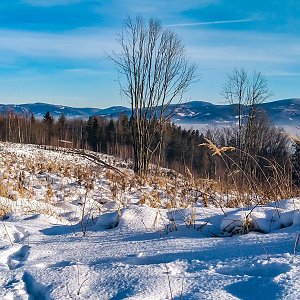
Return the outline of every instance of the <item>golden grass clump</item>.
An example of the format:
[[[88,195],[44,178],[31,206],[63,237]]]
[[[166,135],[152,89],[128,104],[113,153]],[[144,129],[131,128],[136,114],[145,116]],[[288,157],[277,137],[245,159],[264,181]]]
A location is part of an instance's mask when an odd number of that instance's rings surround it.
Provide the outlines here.
[[[3,206],[0,206],[0,220],[2,220],[6,219],[6,217],[10,212],[11,214],[11,210],[7,207]]]
[[[202,146],[206,147],[212,151],[212,156],[219,155],[217,156],[222,156],[222,153],[236,150],[236,148],[234,147],[228,146],[219,148],[210,140],[206,138],[205,137],[206,143],[202,143],[197,146]]]
[[[159,192],[155,190],[152,191],[148,193],[146,192],[145,191],[142,195],[138,203],[138,204],[142,205],[146,205],[153,208],[157,208],[161,207],[161,201]]]
[[[8,188],[7,185],[3,184],[3,182],[0,182],[0,196],[3,197],[8,198],[9,194]]]

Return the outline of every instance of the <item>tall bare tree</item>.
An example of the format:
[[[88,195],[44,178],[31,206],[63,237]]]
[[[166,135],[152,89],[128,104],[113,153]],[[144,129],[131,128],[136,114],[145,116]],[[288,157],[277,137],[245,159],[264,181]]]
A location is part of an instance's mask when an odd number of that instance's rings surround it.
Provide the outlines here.
[[[249,155],[254,156],[258,154],[260,149],[261,139],[269,129],[266,125],[269,122],[262,122],[263,118],[266,118],[259,107],[259,105],[268,99],[272,94],[268,87],[266,78],[259,72],[255,72],[251,75],[248,74],[246,70],[242,68],[243,69],[235,69],[231,74],[227,75],[227,80],[223,88],[221,93],[224,97],[232,106],[237,115],[238,122],[236,132],[236,147],[240,150],[238,162],[245,172],[256,172],[256,168],[253,164],[253,160],[249,159]]]
[[[228,103],[232,105],[235,113],[237,114],[238,122],[237,135],[236,133],[237,144],[238,148],[241,148],[241,139],[243,120],[245,114],[245,110],[248,103],[247,93],[249,82],[248,75],[244,68],[240,69],[235,68],[232,73],[227,75],[227,80],[221,91],[221,95],[226,99]]]
[[[250,152],[256,152],[252,150],[255,149],[255,141],[256,137],[255,133],[258,122],[257,124],[256,120],[259,115],[259,105],[266,101],[272,94],[268,87],[267,80],[262,74],[261,72],[254,72],[253,76],[249,79],[247,89],[247,103],[249,111],[247,118],[247,124],[245,136],[245,151]]]
[[[239,149],[248,150],[242,148],[249,148],[250,142],[254,139],[253,135],[255,124],[255,120],[259,114],[259,105],[269,98],[272,94],[268,88],[266,78],[259,72],[254,72],[252,76],[249,75],[246,70],[242,68],[243,69],[235,69],[232,73],[227,75],[227,80],[220,94],[232,105],[233,109],[237,115],[238,122],[237,133],[237,146]]]
[[[162,146],[163,130],[166,118],[166,112],[171,103],[181,101],[184,93],[193,81],[196,68],[188,59],[185,54],[185,50],[181,40],[175,33],[168,29],[164,29],[159,21],[152,19],[147,23],[139,16],[133,19],[128,17],[125,21],[122,29],[117,38],[120,48],[120,52],[114,52],[111,58],[116,65],[119,72],[122,76],[120,83],[121,89],[124,95],[129,99],[131,106],[131,117],[134,157],[134,172],[141,174],[147,174],[151,159],[155,153],[159,152]],[[155,137],[158,133],[160,137],[159,141],[153,146]]]

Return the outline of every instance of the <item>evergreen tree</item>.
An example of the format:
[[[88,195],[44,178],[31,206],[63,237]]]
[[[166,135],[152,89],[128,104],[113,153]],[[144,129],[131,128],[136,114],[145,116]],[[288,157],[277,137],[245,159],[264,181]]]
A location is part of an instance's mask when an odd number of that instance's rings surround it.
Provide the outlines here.
[[[51,138],[54,132],[54,120],[49,111],[47,111],[43,118],[42,123],[44,124],[45,128],[45,143],[50,145],[51,141]]]
[[[66,139],[66,135],[67,121],[65,115],[62,113],[58,120],[57,125],[59,138],[60,140],[64,140]]]
[[[87,140],[90,145],[91,146],[93,151],[95,151],[99,150],[99,126],[98,121],[96,117],[90,117],[87,123]]]
[[[111,144],[113,144],[115,141],[115,125],[113,119],[111,118],[108,124],[105,129],[106,141]]]

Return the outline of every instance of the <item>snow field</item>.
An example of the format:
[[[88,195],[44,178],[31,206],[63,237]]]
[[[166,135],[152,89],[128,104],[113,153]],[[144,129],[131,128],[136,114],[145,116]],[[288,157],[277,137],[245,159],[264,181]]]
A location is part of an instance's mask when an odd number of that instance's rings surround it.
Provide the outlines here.
[[[203,207],[202,201],[198,201],[198,191],[188,193],[178,181],[178,188],[162,178],[157,180],[155,189],[152,183],[133,180],[131,171],[121,168],[128,176],[124,182],[105,168],[97,168],[80,157],[48,151],[31,146],[1,143],[0,175],[5,189],[1,189],[0,210],[4,211],[0,227],[0,299],[293,299],[300,299],[300,271],[299,246],[294,247],[300,228],[299,216],[300,198],[284,200],[262,207],[224,208],[226,216],[219,207]],[[102,158],[122,167],[127,165],[107,156]],[[86,225],[86,233],[83,237],[82,224]],[[185,203],[179,198],[179,194],[184,195]]]

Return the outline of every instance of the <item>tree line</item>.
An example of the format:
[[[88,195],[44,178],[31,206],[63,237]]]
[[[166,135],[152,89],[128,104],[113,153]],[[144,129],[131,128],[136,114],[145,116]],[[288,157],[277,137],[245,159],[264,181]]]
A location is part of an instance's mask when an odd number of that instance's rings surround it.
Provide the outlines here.
[[[12,112],[4,113],[0,116],[0,141],[69,147],[80,149],[85,149],[117,156],[125,159],[130,158],[134,158],[132,127],[133,119],[124,114],[120,114],[118,119],[107,118],[99,116],[91,116],[88,120],[80,119],[71,119],[67,118],[62,114],[56,121],[48,111],[41,120],[32,115],[20,115]],[[197,174],[208,175],[212,175],[212,167],[208,167],[213,163],[207,149],[200,148],[198,145],[205,141],[205,135],[197,130],[186,130],[170,122],[166,122],[164,126],[164,139],[162,143],[162,151],[161,160],[162,166],[175,169],[181,172],[187,167]],[[160,135],[156,134],[150,146],[149,151],[154,151],[160,139]],[[153,156],[151,163],[157,161],[157,156]],[[154,121],[151,126],[155,126]]]
[[[237,165],[245,172],[257,180],[264,180],[263,176],[270,173],[270,162],[282,168],[288,168],[293,169],[294,178],[299,182],[298,172],[300,163],[299,151],[300,143],[296,144],[296,151],[292,151],[290,141],[282,129],[278,128],[272,124],[264,113],[261,111],[257,113],[251,129],[253,140],[252,146],[248,146],[247,152],[241,156],[240,139],[246,139],[241,136],[249,133],[242,131],[237,127],[227,127],[220,129],[207,129],[205,133],[191,129],[187,130],[169,121],[165,122],[163,128],[163,140],[160,141],[161,137],[158,131],[149,146],[149,151],[153,153],[161,141],[160,165],[184,173],[188,170],[196,177],[211,178],[226,177],[233,169],[227,167]],[[100,116],[91,116],[88,120],[80,119],[68,119],[62,114],[56,121],[48,111],[41,120],[32,115],[20,115],[9,112],[0,116],[0,139],[7,142],[26,143],[77,148],[90,150],[116,156],[125,159],[134,158],[133,137],[132,133],[133,119],[124,114],[120,114],[118,119],[107,118]],[[212,155],[211,149],[198,145],[205,144],[209,140],[218,147],[233,147],[237,151],[230,151],[222,158]],[[150,162],[156,164],[159,158],[155,152]],[[240,158],[250,158],[240,164]],[[158,122],[155,118],[150,126],[157,126],[153,123]]]

